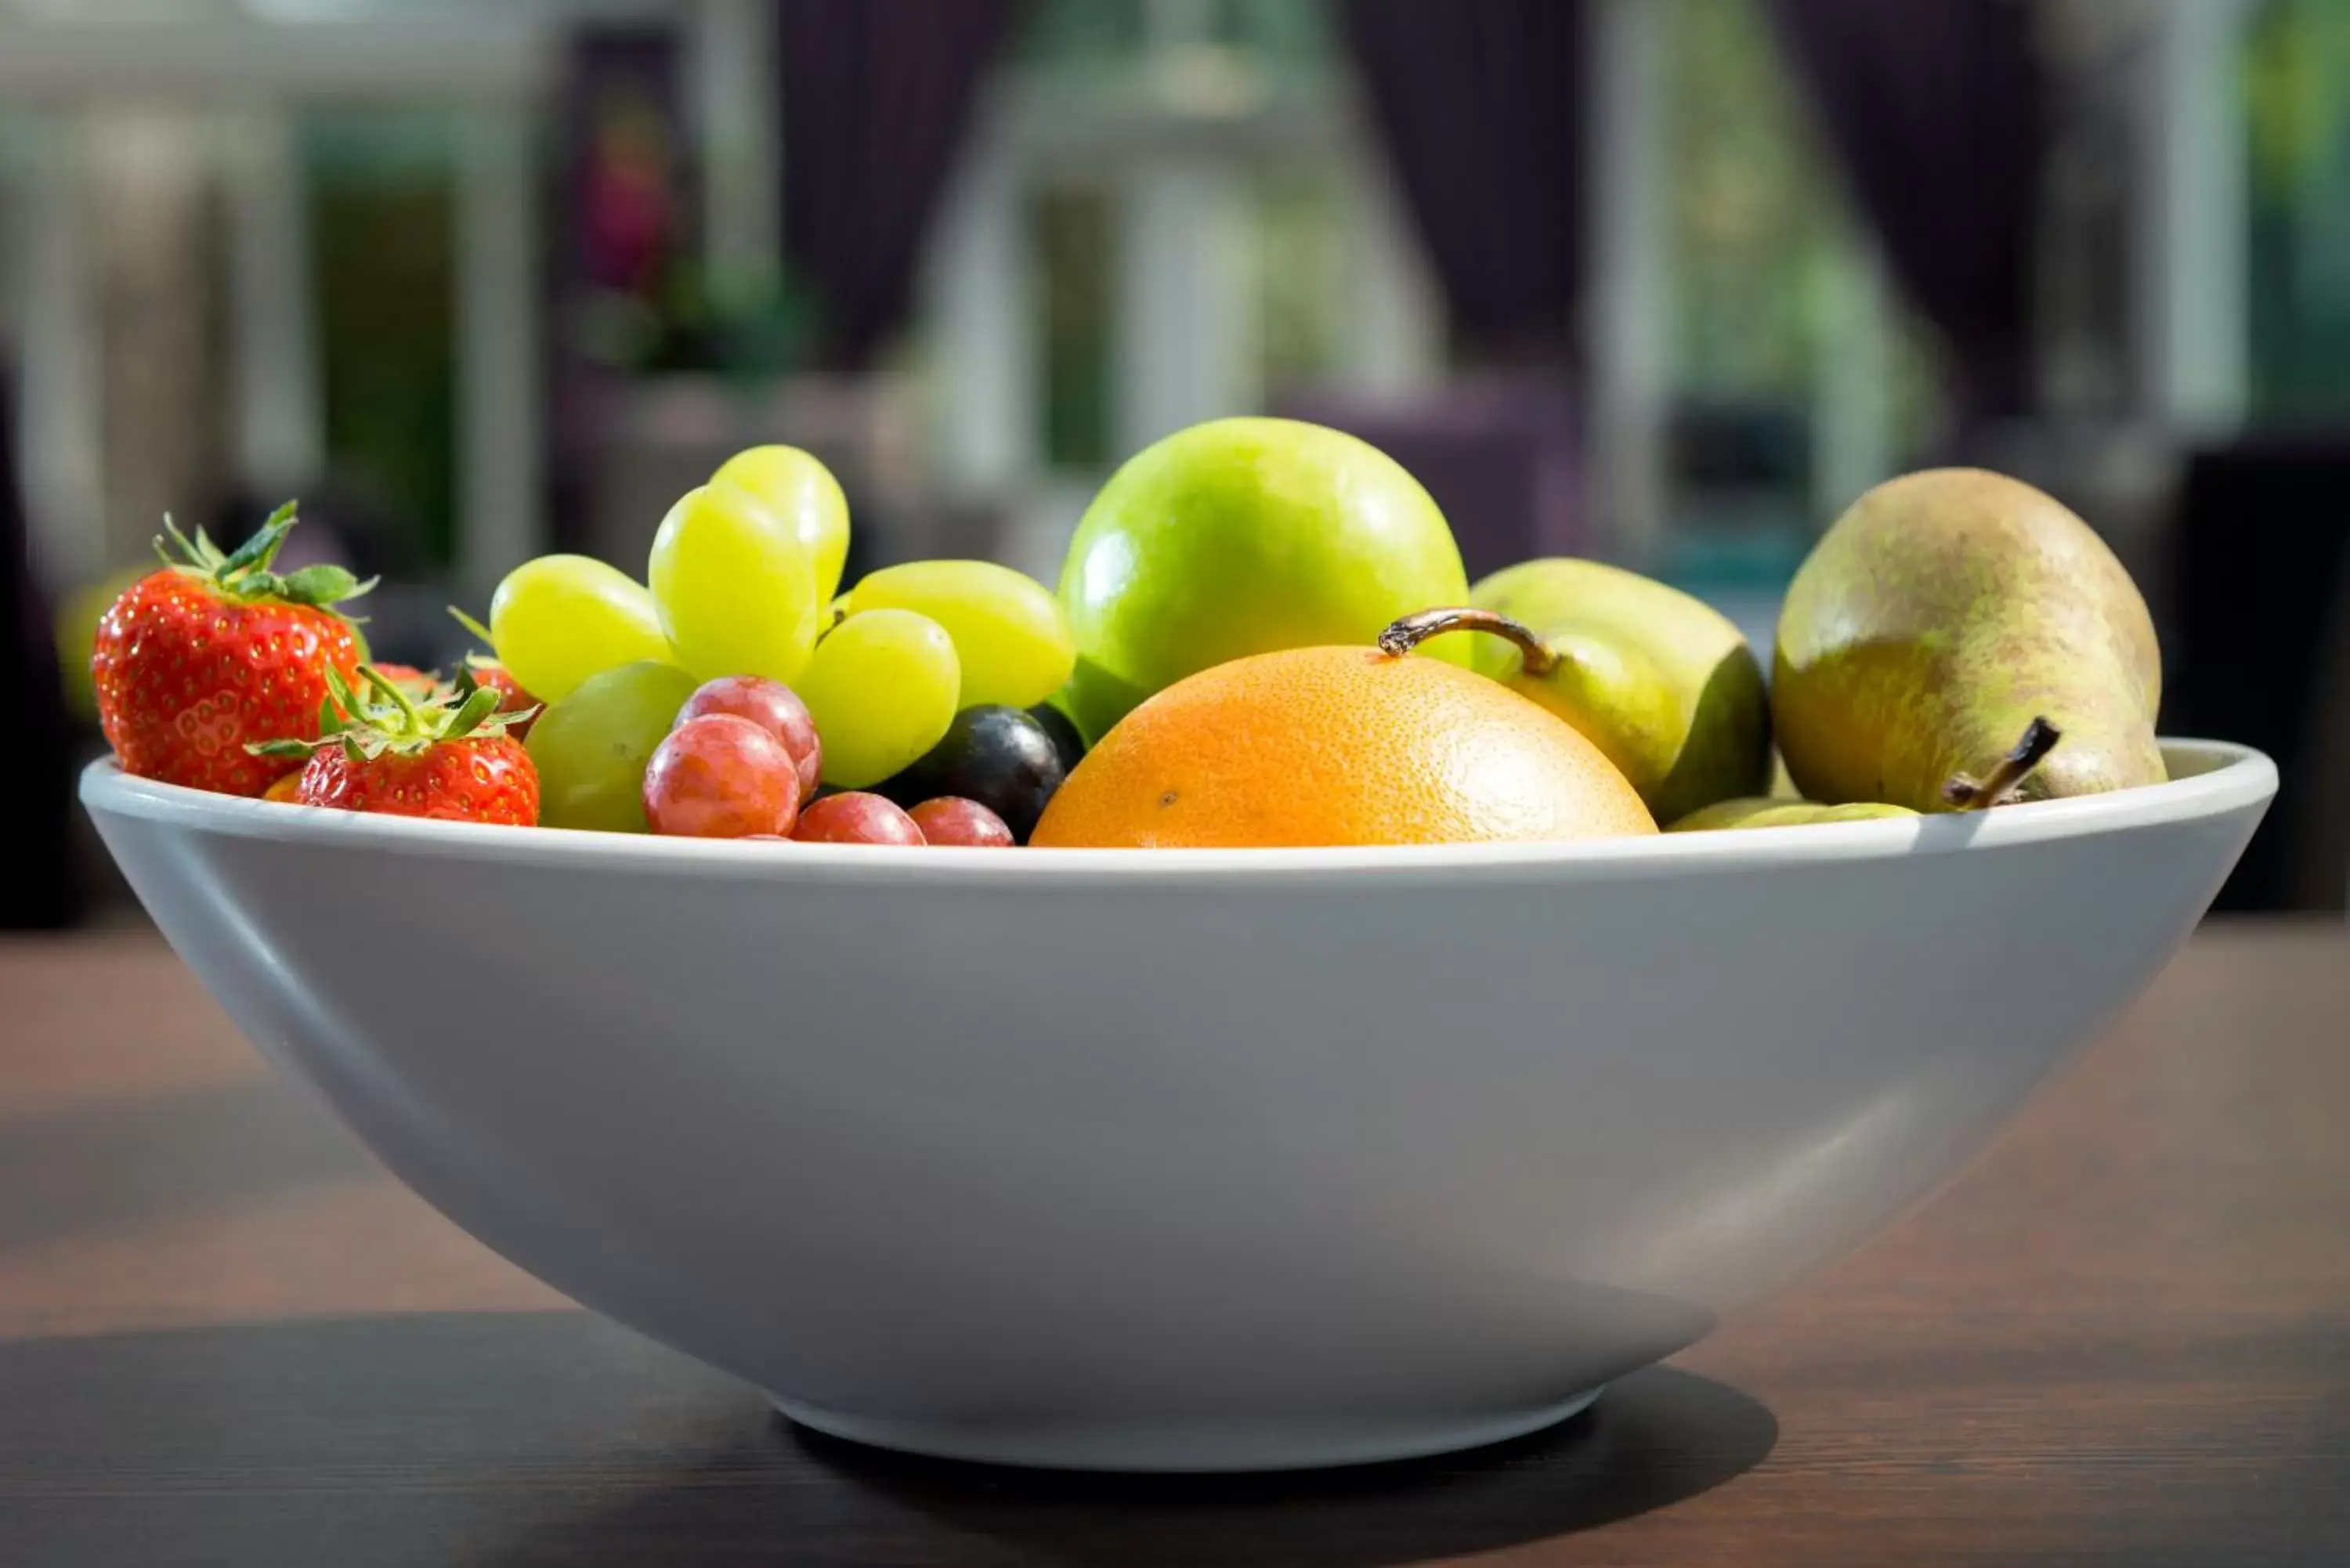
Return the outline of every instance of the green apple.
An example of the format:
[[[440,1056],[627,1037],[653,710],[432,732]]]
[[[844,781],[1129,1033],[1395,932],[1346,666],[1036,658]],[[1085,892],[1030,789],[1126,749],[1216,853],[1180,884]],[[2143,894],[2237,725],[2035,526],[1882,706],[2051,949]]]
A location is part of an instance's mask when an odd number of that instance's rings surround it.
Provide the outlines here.
[[[1233,418],[1201,424],[1163,439],[1125,462],[1093,501],[1076,533],[1059,584],[1078,652],[1067,703],[1088,739],[1098,738],[1141,701],[1190,674],[1237,658],[1290,648],[1370,642],[1391,620],[1419,608],[1463,603],[1468,589],[1459,551],[1441,513],[1419,483],[1394,460],[1354,436],[1310,423],[1266,418]],[[1430,652],[1465,665],[1468,639],[1450,639]]]

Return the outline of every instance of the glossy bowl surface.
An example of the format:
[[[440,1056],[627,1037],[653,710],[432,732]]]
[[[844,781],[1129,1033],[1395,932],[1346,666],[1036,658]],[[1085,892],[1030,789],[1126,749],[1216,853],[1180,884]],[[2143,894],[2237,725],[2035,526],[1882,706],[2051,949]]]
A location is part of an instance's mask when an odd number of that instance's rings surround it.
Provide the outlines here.
[[[2275,791],[2273,765],[2242,747],[2176,741],[2168,784],[1977,815],[1555,846],[1299,851],[1004,851],[707,843],[373,817],[197,794],[91,767],[81,794],[125,873],[177,950],[271,1060],[312,1087],[395,1173],[492,1247],[579,1301],[764,1388],[795,1418],[847,1437],[955,1458],[1139,1469],[1269,1468],[1403,1457],[1501,1438],[1553,1421],[1608,1380],[1691,1344],[1728,1314],[1845,1251],[1951,1174],[2038,1084],[2140,992],[2201,916]]]

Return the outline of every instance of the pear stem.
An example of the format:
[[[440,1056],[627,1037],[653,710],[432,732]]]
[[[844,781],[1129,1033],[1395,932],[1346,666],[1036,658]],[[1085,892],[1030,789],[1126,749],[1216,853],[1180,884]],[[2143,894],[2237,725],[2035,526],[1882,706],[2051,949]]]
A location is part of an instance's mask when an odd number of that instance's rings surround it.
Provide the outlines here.
[[[1546,676],[1557,667],[1559,659],[1540,636],[1524,624],[1497,612],[1469,607],[1430,608],[1402,617],[1382,630],[1376,640],[1380,650],[1391,656],[1401,657],[1432,636],[1457,630],[1482,631],[1505,639],[1522,650],[1523,672],[1537,678]]]
[[[1979,782],[1964,774],[1953,774],[1941,787],[1943,800],[1961,812],[1996,805],[2031,773],[2056,744],[2062,734],[2044,716],[2033,718],[2014,747],[1986,778]]]

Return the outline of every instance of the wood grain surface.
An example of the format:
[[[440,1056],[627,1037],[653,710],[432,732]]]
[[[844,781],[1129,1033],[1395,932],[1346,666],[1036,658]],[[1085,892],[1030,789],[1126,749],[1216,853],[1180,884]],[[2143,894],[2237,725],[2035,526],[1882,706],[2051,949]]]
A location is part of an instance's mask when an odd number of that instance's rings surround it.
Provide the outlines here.
[[[0,943],[0,1566],[385,1568],[450,1564],[1258,1564],[1308,1568],[1465,1560],[1494,1564],[2336,1564],[2350,1563],[2350,936],[2340,927],[2239,926],[2207,932],[2109,1038],[2035,1104],[1973,1172],[1863,1251],[1685,1355],[1616,1386],[1590,1414],[1531,1440],[1447,1460],[1282,1479],[1147,1480],[1039,1475],[893,1459],[796,1433],[740,1386],[579,1312],[485,1252],[381,1174],[302,1094],[274,1080],[166,949],[132,935]]]

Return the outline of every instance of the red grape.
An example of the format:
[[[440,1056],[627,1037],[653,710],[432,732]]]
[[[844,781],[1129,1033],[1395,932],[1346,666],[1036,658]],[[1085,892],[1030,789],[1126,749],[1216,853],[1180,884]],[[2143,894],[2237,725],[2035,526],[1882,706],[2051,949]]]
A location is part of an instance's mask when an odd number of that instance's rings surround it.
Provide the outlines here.
[[[996,847],[1014,846],[1013,833],[999,815],[977,802],[956,796],[941,796],[917,805],[909,815],[929,845]]]
[[[782,742],[757,723],[731,714],[708,714],[682,722],[659,744],[645,771],[642,790],[647,820],[654,834],[729,838],[790,833],[797,816],[800,779],[794,759]]]
[[[760,725],[779,740],[793,757],[801,783],[800,805],[814,795],[821,779],[823,753],[819,735],[806,703],[788,687],[755,674],[715,678],[698,688],[680,710],[675,724],[709,714],[730,714]]]
[[[903,810],[879,794],[863,792],[848,792],[823,797],[810,804],[801,815],[792,836],[799,841],[920,846],[926,842],[921,831]]]

